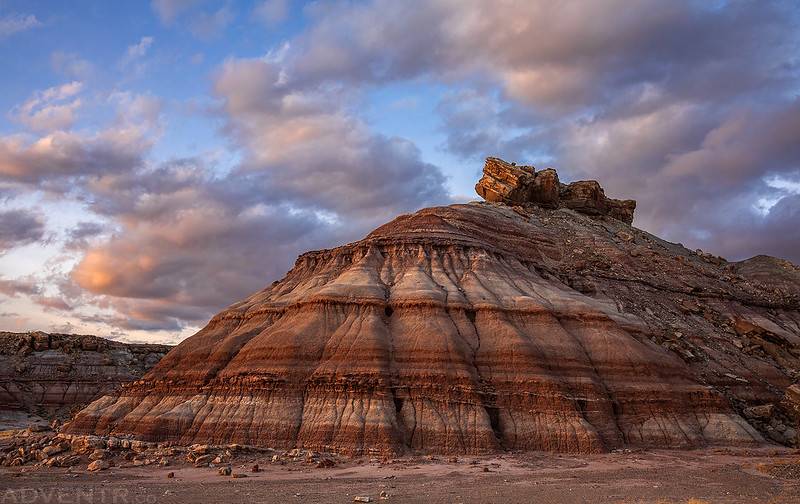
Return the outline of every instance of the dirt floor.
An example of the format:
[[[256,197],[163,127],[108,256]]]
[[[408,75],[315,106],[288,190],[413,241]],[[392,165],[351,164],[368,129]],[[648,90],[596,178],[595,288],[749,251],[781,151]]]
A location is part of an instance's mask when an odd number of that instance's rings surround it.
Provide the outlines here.
[[[159,467],[153,466],[110,469],[94,473],[87,472],[85,468],[13,467],[0,469],[0,503],[80,503],[262,503],[286,502],[307,503],[349,503],[360,497],[365,502],[424,503],[703,503],[793,503],[800,502],[800,454],[786,450],[717,450],[700,451],[649,451],[638,453],[616,453],[594,456],[560,456],[548,454],[513,454],[496,457],[466,457],[457,459],[418,457],[385,461],[362,459],[342,460],[333,468],[319,469],[302,462],[273,462],[265,454],[239,458],[230,466],[235,477],[218,475],[219,467],[196,468],[190,463]],[[260,465],[260,472],[252,473],[252,464]]]

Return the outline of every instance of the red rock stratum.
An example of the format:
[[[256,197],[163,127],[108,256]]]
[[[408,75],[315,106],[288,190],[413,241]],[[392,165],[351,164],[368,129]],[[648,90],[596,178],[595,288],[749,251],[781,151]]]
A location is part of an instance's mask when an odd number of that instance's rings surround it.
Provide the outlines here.
[[[297,447],[346,453],[435,453],[474,454],[505,450],[540,450],[583,453],[642,447],[683,448],[713,445],[757,445],[770,442],[796,443],[796,404],[790,389],[800,370],[800,269],[785,261],[763,256],[733,263],[665,241],[631,226],[635,201],[609,200],[589,182],[561,190],[554,171],[514,204],[485,202],[424,209],[381,226],[357,243],[301,255],[287,277],[216,315],[205,328],[176,347],[145,377],[89,405],[68,427],[70,433],[131,434],[143,440],[250,444],[280,448]],[[547,208],[532,200],[549,194]]]

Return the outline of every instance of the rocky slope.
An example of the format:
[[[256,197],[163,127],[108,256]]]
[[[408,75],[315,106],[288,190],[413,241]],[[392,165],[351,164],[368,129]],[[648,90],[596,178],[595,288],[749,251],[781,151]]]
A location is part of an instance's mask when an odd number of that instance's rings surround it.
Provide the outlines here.
[[[47,419],[55,417],[65,417],[70,409],[85,405],[118,387],[123,383],[138,379],[153,368],[171,347],[166,345],[148,344],[128,344],[116,342],[93,336],[60,334],[0,332],[0,412],[21,412],[37,415]]]
[[[481,453],[505,450],[598,452],[621,448],[764,444],[766,440],[795,443],[793,385],[800,368],[800,269],[787,262],[762,256],[736,263],[669,243],[632,226],[634,202],[607,199],[595,181],[562,187],[554,172],[536,183],[539,173],[531,168],[515,179],[491,157],[479,188],[500,180],[497,201],[425,209],[395,219],[354,244],[302,254],[285,278],[216,315],[203,330],[180,344],[143,378],[91,404],[68,426],[68,432],[135,436],[141,440],[213,443],[239,443],[279,448],[298,447],[348,453]],[[502,199],[505,190],[524,194],[513,202]],[[541,194],[552,195],[543,205]]]

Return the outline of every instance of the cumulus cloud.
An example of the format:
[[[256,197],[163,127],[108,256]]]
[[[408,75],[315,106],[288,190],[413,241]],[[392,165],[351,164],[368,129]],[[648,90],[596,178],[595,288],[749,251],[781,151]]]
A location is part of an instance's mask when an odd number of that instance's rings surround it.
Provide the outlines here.
[[[51,178],[98,174],[110,171],[122,171],[129,170],[141,162],[141,143],[146,141],[134,131],[109,131],[87,136],[61,131],[57,131],[33,141],[28,141],[25,137],[18,135],[0,138],[0,176],[5,179],[31,183]]]
[[[144,96],[118,92],[108,99],[118,110],[112,123],[107,128],[91,133],[55,130],[37,138],[19,134],[0,137],[0,180],[26,184],[42,183],[46,184],[60,179],[129,171],[143,163],[143,155],[150,149],[157,137],[160,106],[160,101]],[[42,102],[71,95],[79,86],[74,83],[62,87],[49,89],[22,107],[23,113],[29,109],[36,115],[35,108]],[[45,124],[49,119],[40,118],[35,122]],[[64,186],[59,186],[58,190],[64,190]]]
[[[240,170],[260,184],[265,196],[277,200],[289,201],[304,207],[318,208],[341,216],[372,222],[393,217],[398,211],[447,201],[444,179],[437,167],[421,161],[419,151],[413,143],[401,138],[391,138],[373,133],[365,123],[342,106],[352,99],[346,92],[322,88],[305,89],[292,83],[280,63],[257,59],[253,60],[231,60],[225,64],[215,83],[215,92],[223,101],[222,109],[227,120],[226,129],[244,149],[245,157]]]
[[[225,303],[231,303],[260,289],[282,274],[292,262],[297,251],[307,247],[329,245],[338,229],[321,220],[314,212],[271,201],[269,197],[260,196],[246,178],[218,179],[197,160],[186,160],[158,167],[152,171],[101,177],[91,186],[96,198],[95,211],[113,217],[123,227],[110,240],[91,246],[72,272],[72,276],[81,288],[98,295],[114,297],[110,302],[117,312],[113,323],[130,328],[176,328],[179,322],[203,323]]]
[[[76,111],[82,105],[82,100],[76,96],[83,90],[83,83],[74,81],[63,85],[36,92],[23,104],[15,108],[15,117],[25,125],[34,130],[41,131],[50,131],[70,128],[76,119]]]
[[[0,212],[0,254],[9,249],[33,243],[43,238],[45,225],[44,220],[41,215],[25,210],[14,209]]]
[[[127,330],[179,329],[187,324],[203,324],[217,309],[247,296],[282,276],[301,251],[332,246],[362,237],[375,226],[400,214],[426,205],[449,202],[442,175],[436,166],[423,162],[417,146],[405,139],[377,135],[345,106],[353,97],[293,83],[278,59],[228,60],[216,74],[214,87],[225,132],[242,152],[242,163],[222,176],[214,172],[201,157],[154,164],[137,162],[128,169],[93,173],[83,184],[86,205],[94,214],[109,221],[109,226],[89,225],[75,231],[74,245],[86,251],[69,274],[80,291],[96,297],[87,301],[114,310],[103,322]],[[113,229],[109,239],[88,241],[82,238]],[[147,117],[144,106],[135,117]]]

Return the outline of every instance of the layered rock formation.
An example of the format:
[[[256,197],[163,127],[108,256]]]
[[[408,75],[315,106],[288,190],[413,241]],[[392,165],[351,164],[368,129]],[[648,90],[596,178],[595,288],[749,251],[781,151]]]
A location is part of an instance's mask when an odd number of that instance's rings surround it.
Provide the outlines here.
[[[521,205],[529,203],[545,208],[565,207],[588,215],[607,215],[631,225],[636,204],[635,200],[619,200],[606,197],[603,190],[596,181],[579,181],[568,184],[560,183],[556,171],[550,168],[537,172],[533,166],[519,166],[504,161],[498,158],[488,157],[483,172],[483,176],[475,187],[477,193],[487,201],[505,203],[511,205]]]
[[[558,186],[556,173],[515,167],[504,172],[491,167],[500,163],[490,158],[486,171],[496,183],[482,179],[478,192],[513,204],[486,202],[423,209],[382,226],[357,243],[301,255],[287,277],[216,315],[205,328],[173,349],[147,376],[89,405],[68,427],[69,433],[132,434],[142,440],[190,443],[240,443],[284,449],[295,447],[347,453],[482,453],[504,450],[598,452],[621,448],[678,448],[711,445],[759,445],[770,439],[792,444],[796,436],[784,395],[800,371],[800,272],[791,264],[761,257],[735,263],[664,241],[629,225],[634,204],[600,199],[594,183]]]
[[[166,345],[148,344],[126,344],[92,336],[57,334],[0,332],[0,411],[18,411],[41,416],[47,419],[64,415],[73,407],[85,405],[118,387],[123,383],[138,379],[153,368],[171,347]]]

